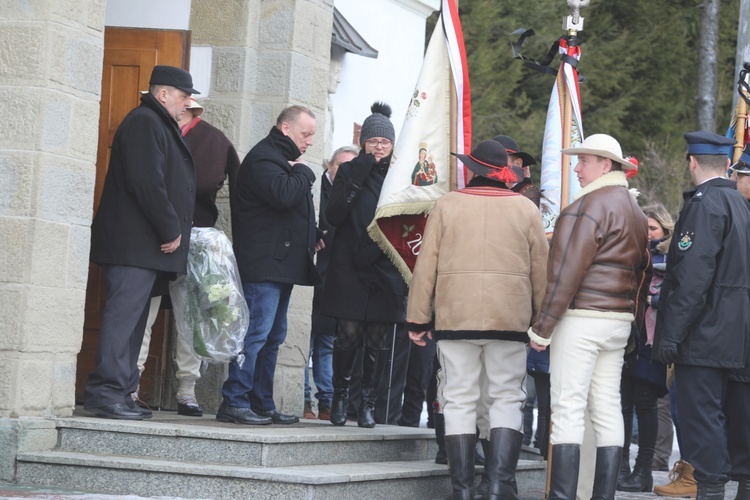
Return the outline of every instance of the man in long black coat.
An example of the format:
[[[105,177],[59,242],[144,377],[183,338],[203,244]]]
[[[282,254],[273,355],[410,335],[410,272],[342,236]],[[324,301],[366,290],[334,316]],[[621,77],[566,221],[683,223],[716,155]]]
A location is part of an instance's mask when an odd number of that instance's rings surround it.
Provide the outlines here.
[[[137,361],[147,319],[149,301],[153,290],[175,275],[186,271],[188,247],[195,202],[195,178],[193,161],[190,150],[182,138],[177,122],[188,105],[191,94],[198,93],[192,86],[192,78],[188,72],[172,66],[156,66],[151,75],[149,92],[141,96],[141,105],[128,114],[118,128],[113,141],[110,162],[99,207],[92,225],[91,261],[102,266],[107,292],[107,299],[100,329],[95,371],[90,375],[85,392],[85,408],[98,417],[137,420],[149,417],[151,412],[136,407],[129,394],[136,390],[139,376]]]
[[[734,140],[706,132],[687,133],[689,170],[695,186],[684,193],[685,202],[675,228],[667,259],[667,273],[662,285],[654,344],[658,360],[666,364],[675,363],[675,385],[682,438],[682,458],[694,466],[699,498],[724,498],[724,484],[728,481],[731,467],[726,435],[725,416],[728,407],[734,403],[726,398],[727,388],[732,372],[746,368],[750,346],[750,209],[747,202],[735,188],[735,184],[725,177]]]
[[[311,190],[316,175],[299,157],[312,145],[316,127],[315,117],[310,110],[301,106],[290,106],[282,111],[267,137],[253,147],[243,161],[238,172],[231,207],[235,254],[251,319],[244,341],[243,358],[230,363],[228,377],[222,388],[223,401],[217,413],[217,420],[242,424],[288,424],[298,422],[298,417],[279,413],[273,399],[273,383],[278,351],[287,334],[287,311],[293,285],[314,285],[321,280],[314,264],[314,253],[323,247],[322,233],[317,227]]]

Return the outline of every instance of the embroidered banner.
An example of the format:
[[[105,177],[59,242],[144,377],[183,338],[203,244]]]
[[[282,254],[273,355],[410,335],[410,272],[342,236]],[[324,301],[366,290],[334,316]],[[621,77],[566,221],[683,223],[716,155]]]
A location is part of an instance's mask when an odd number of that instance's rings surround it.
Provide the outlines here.
[[[469,153],[471,145],[471,111],[468,72],[462,34],[455,0],[443,0],[440,17],[428,45],[421,71],[408,108],[403,126],[395,144],[392,162],[384,182],[374,220],[368,228],[369,234],[391,258],[408,283],[419,251],[427,215],[437,199],[450,190],[451,134],[452,119],[457,143],[453,152]],[[456,95],[456,115],[451,118],[451,74]],[[459,162],[457,178],[459,189],[465,185],[464,167]]]
[[[563,139],[565,92],[568,92],[572,107],[571,139],[570,147],[578,146],[584,139],[581,115],[581,104],[577,69],[563,57],[559,67],[557,76],[550,98],[543,144],[541,174],[541,182],[542,198],[540,207],[546,232],[549,236],[554,230],[555,223],[562,206],[562,191]],[[577,161],[575,157],[570,157],[569,169],[564,174],[568,176],[569,182],[568,200],[564,200],[566,205],[571,202],[575,193],[580,189],[574,169]],[[559,40],[559,53],[579,60],[581,53],[579,46],[569,46],[565,38]]]

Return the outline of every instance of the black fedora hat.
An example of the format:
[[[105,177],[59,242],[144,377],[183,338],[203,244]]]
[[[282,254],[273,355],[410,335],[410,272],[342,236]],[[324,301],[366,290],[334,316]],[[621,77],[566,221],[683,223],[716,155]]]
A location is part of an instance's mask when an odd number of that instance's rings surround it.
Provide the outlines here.
[[[158,65],[153,68],[149,83],[151,85],[164,85],[171,86],[190,94],[200,94],[200,92],[193,88],[192,78],[189,72],[177,67],[162,65]]]
[[[478,175],[487,178],[503,182],[509,182],[513,183],[518,182],[523,178],[523,172],[520,168],[508,166],[508,155],[505,148],[498,142],[494,140],[487,140],[478,144],[469,155],[450,153],[458,158],[472,171]]]
[[[520,148],[516,141],[511,137],[506,135],[498,135],[493,138],[493,140],[502,144],[508,153],[517,156],[522,159],[523,165],[525,167],[531,165],[536,165],[535,159],[529,154],[520,150]]]

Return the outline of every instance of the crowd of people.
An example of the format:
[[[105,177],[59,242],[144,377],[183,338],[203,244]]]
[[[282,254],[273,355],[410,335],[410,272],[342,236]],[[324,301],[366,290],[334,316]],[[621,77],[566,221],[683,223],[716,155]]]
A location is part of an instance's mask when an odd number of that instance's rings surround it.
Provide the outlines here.
[[[233,245],[250,319],[241,355],[230,363],[216,420],[251,425],[296,424],[300,416],[281,413],[274,403],[273,384],[278,352],[287,335],[287,314],[293,285],[315,286],[309,349],[316,403],[306,369],[304,418],[319,418],[339,427],[354,419],[364,429],[383,423],[419,427],[424,401],[440,445],[436,462],[449,464],[454,498],[518,499],[515,471],[523,444],[531,444],[530,408],[537,401],[536,445],[551,469],[548,499],[575,499],[590,479],[592,499],[613,499],[617,490],[720,499],[729,479],[740,481],[737,499],[750,499],[750,145],[730,168],[733,140],[708,132],[688,132],[686,161],[694,186],[684,193],[684,203],[676,223],[661,203],[641,206],[627,179],[638,166],[611,135],[595,134],[562,153],[577,157],[575,172],[581,188],[558,216],[551,239],[546,236],[539,208],[544,193],[531,182],[530,167],[537,162],[506,134],[481,142],[468,154],[456,154],[470,174],[466,187],[441,196],[431,210],[410,286],[368,232],[391,161],[396,137],[388,104],[375,102],[361,127],[358,143],[334,151],[322,177],[318,212],[313,201],[314,171],[302,157],[316,136],[316,115],[301,105],[285,107],[270,131],[241,161],[228,138],[203,120],[190,74],[176,67],[155,66],[140,106],[129,113],[117,130],[100,205],[92,226],[91,260],[103,267],[107,290],[95,370],[87,382],[84,408],[97,417],[136,420],[150,419],[152,412],[137,403],[138,384],[148,349],[149,329],[170,280],[186,269],[191,227],[214,227],[218,217],[216,194],[229,178]],[[204,413],[194,394],[201,362],[181,338],[177,343],[178,412],[198,417]],[[653,485],[652,470],[667,468],[674,426],[681,456],[667,485]],[[594,433],[595,453],[581,453],[587,427]],[[631,471],[629,448],[636,422],[638,453]],[[485,465],[481,483],[475,487],[477,463]]]

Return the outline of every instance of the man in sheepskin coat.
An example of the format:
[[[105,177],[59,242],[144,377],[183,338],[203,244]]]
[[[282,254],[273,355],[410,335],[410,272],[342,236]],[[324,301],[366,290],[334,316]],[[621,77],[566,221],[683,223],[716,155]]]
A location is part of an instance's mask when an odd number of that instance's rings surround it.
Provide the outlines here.
[[[623,159],[620,145],[613,137],[596,133],[584,140],[580,147],[564,149],[563,153],[579,156],[575,171],[582,189],[575,195],[575,200],[561,212],[556,225],[548,262],[548,281],[540,317],[529,331],[531,347],[540,351],[550,345],[551,406],[552,414],[552,469],[550,499],[574,499],[576,495],[580,449],[584,433],[584,411],[588,407],[596,439],[596,464],[592,499],[614,499],[624,435],[619,391],[624,351],[630,335],[639,292],[648,281],[649,257],[646,217],[629,191],[624,170],[635,169],[635,165]]]

